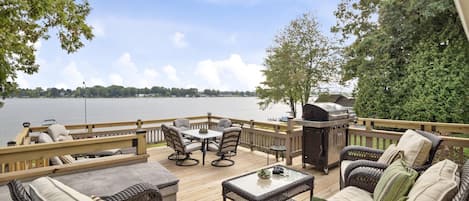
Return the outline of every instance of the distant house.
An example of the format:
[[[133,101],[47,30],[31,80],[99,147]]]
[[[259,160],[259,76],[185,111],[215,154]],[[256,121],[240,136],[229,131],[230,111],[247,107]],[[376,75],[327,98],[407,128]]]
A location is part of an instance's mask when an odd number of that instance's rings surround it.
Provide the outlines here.
[[[348,98],[342,95],[338,94],[320,94],[316,100],[314,101],[317,102],[330,102],[335,103],[341,105],[345,107],[353,107],[353,106],[355,99],[353,98]]]

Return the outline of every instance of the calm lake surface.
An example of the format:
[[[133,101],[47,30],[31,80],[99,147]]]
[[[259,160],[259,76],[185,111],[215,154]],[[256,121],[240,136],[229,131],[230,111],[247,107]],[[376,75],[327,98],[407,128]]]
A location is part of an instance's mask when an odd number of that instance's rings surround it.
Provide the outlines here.
[[[87,109],[87,123],[95,123],[119,121],[134,121],[138,119],[146,120],[151,119],[169,118],[205,115],[210,112],[214,115],[253,120],[267,121],[268,118],[278,118],[282,116],[287,116],[288,106],[280,104],[274,105],[264,111],[259,109],[257,103],[259,100],[254,97],[218,97],[214,98],[90,98],[86,99]],[[48,98],[20,99],[6,99],[3,108],[0,108],[0,146],[6,146],[6,142],[12,140],[20,130],[23,122],[31,122],[31,126],[38,126],[46,119],[55,119],[58,123],[65,124],[79,124],[85,122],[85,99],[81,98]]]

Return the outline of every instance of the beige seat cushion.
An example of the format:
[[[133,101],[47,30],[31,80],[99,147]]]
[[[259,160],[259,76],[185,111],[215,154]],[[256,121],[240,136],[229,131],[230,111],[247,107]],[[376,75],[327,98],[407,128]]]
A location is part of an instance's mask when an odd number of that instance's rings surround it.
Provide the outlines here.
[[[54,141],[52,139],[48,134],[44,133],[40,133],[38,137],[38,143],[53,143]],[[63,165],[63,163],[59,157],[57,156],[53,156],[52,158],[51,156],[49,160],[51,165]]]
[[[60,135],[61,136],[65,136],[69,135],[70,131],[66,130],[65,126],[64,126],[60,124],[54,124],[50,126],[49,126],[47,130],[47,132],[54,141],[57,141]]]
[[[345,176],[344,178],[346,168],[353,162],[355,161],[349,160],[343,160],[340,165],[341,171],[341,179],[345,179]]]
[[[71,188],[56,180],[49,177],[42,177],[33,181],[29,184],[30,190],[30,194],[33,201],[78,201],[76,200],[83,201],[93,201],[90,197],[83,194]]]
[[[397,148],[404,152],[404,160],[408,165],[413,167],[420,166],[424,165],[428,159],[432,144],[430,140],[426,138],[414,131],[409,129],[404,134],[400,139]]]
[[[352,186],[350,186],[343,189],[327,200],[330,201],[373,201],[372,194],[366,191],[359,188]]]
[[[399,158],[399,153],[400,151],[395,144],[390,144],[389,146],[384,152],[378,160],[377,162],[380,163],[387,164],[389,165],[393,162],[398,158]]]
[[[436,201],[449,201],[455,196],[457,192],[460,179],[458,169],[458,165],[451,161],[446,159],[437,163],[433,165],[428,169],[418,178],[416,182],[411,189],[408,195],[408,201],[425,201],[429,200]]]

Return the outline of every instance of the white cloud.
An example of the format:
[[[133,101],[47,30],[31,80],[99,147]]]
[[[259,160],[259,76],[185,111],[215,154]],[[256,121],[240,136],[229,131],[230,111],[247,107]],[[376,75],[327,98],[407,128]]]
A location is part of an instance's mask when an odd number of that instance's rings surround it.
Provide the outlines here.
[[[177,76],[177,72],[175,68],[174,67],[170,65],[167,65],[163,67],[163,71],[166,75],[170,81],[175,82],[179,82],[179,77]]]
[[[188,47],[186,46],[188,45],[187,42],[185,40],[185,35],[183,33],[179,32],[175,32],[172,37],[172,41],[175,46],[175,47],[180,48]]]
[[[105,36],[105,30],[103,25],[101,25],[103,24],[97,21],[93,21],[95,22],[91,22],[91,25],[93,29],[93,34],[96,36],[100,37]]]
[[[245,90],[254,90],[257,85],[263,80],[263,76],[261,72],[263,66],[255,64],[248,64],[243,61],[240,55],[236,54],[232,54],[228,59],[224,60],[216,61],[210,60],[206,60],[199,62],[195,71],[195,75],[204,79],[207,83],[209,88],[218,88],[216,89],[225,88],[228,90],[240,89]]]
[[[73,88],[75,88],[82,85],[82,82],[85,80],[81,72],[78,71],[76,64],[74,61],[72,61],[63,69],[62,74],[62,78],[65,79],[62,84],[66,86],[68,86],[63,88],[68,88],[68,87]]]
[[[64,83],[59,83],[54,86],[54,87],[58,89],[68,89],[69,88],[68,85],[67,85]]]
[[[19,72],[17,75],[16,81],[18,84],[19,88],[30,88],[30,85],[27,79],[25,78],[30,75],[28,75],[24,73]]]
[[[110,78],[111,85],[123,85],[123,81],[122,77],[118,74],[112,73],[114,74],[109,75],[109,80]]]
[[[104,86],[107,84],[100,78],[91,78],[88,82],[87,80],[87,84],[91,87],[92,86],[100,85],[98,86]]]

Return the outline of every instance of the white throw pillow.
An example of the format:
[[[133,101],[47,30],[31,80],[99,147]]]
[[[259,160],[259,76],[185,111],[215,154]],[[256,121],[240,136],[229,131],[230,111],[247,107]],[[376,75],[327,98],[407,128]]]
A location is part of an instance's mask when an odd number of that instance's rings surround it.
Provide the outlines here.
[[[54,141],[57,141],[59,136],[65,136],[69,135],[70,131],[68,130],[66,130],[65,126],[64,126],[60,124],[54,124],[50,126],[49,127],[47,132]]]
[[[399,140],[397,147],[398,149],[404,151],[404,160],[410,167],[423,166],[428,159],[432,144],[430,140],[426,138],[414,131],[409,129],[404,134]]]
[[[414,185],[409,192],[407,201],[425,201],[429,200],[436,201],[447,201],[451,200],[455,196],[457,192],[460,179],[459,175],[458,166],[457,164],[447,159],[446,159],[433,165],[429,168],[419,177]]]
[[[93,201],[90,197],[83,194],[71,188],[56,180],[49,177],[42,177],[33,181],[29,184],[30,190],[30,194],[33,201]]]

